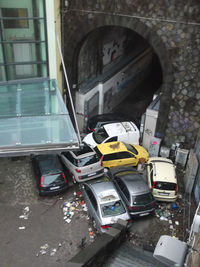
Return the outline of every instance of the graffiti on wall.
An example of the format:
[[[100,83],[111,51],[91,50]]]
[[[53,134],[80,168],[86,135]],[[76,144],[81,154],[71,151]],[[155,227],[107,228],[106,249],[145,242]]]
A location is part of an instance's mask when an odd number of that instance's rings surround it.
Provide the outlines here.
[[[118,40],[114,40],[110,42],[103,45],[102,58],[103,63],[103,67],[104,67],[115,60],[116,59],[124,53],[124,46],[125,36]]]

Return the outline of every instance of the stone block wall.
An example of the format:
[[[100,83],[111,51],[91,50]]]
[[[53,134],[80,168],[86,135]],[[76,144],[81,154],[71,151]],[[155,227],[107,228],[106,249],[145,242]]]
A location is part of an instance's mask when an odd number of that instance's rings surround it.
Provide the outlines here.
[[[85,0],[62,0],[62,16],[64,48],[64,54],[70,80],[70,84],[77,84],[77,62],[80,49],[87,35],[99,27],[110,26],[116,26],[128,28],[138,33],[149,42],[158,56],[162,67],[163,77],[161,104],[160,109],[157,127],[157,133],[164,138],[165,144],[169,146],[175,142],[184,142],[186,147],[190,147],[194,145],[200,124],[200,118],[199,114],[200,106],[200,70],[199,66],[200,58],[200,4],[199,0],[164,0],[153,0],[149,2],[148,0],[136,0],[132,1],[128,0],[97,0],[93,1]]]

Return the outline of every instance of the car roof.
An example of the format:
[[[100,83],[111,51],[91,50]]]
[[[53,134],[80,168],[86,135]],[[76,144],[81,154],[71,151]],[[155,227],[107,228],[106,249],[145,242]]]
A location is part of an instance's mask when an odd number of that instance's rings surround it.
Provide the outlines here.
[[[131,132],[138,132],[139,134],[139,131],[134,123],[129,121],[125,121],[121,122],[118,122],[106,124],[105,123],[104,128],[110,137],[111,136],[125,134]]]
[[[150,192],[150,191],[147,185],[140,174],[136,173],[131,173],[130,171],[126,171],[128,172],[122,176],[116,175],[117,176],[124,182],[128,189],[131,195],[137,195],[142,193],[146,193]]]
[[[172,161],[169,159],[161,157],[152,157],[154,158],[150,158],[149,162],[153,163],[155,175],[154,176],[154,181],[164,181],[175,183],[177,182],[174,165]]]
[[[125,145],[124,146],[123,142],[117,141],[113,141],[115,142],[110,142],[97,145],[97,147],[102,154],[104,155],[114,153],[125,151],[127,151],[127,149]]]
[[[120,199],[119,195],[116,190],[114,184],[105,176],[102,178],[93,180],[89,182],[86,183],[89,184],[97,198],[99,203],[101,204],[104,203],[115,201]]]

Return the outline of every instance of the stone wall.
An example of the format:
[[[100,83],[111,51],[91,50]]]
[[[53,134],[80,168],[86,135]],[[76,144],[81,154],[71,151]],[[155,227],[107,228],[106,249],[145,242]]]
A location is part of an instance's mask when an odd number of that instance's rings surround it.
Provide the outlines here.
[[[138,33],[149,42],[158,56],[162,67],[163,75],[162,93],[160,110],[157,127],[157,132],[159,136],[166,136],[164,138],[166,145],[170,145],[175,142],[185,141],[185,146],[193,146],[195,142],[198,129],[200,125],[200,118],[199,114],[200,106],[200,71],[199,67],[200,57],[200,4],[199,0],[188,1],[184,0],[153,0],[150,2],[147,0],[109,0],[98,0],[94,1],[84,0],[62,0],[62,15],[64,46],[64,54],[68,72],[70,83],[75,85],[77,82],[77,62],[80,49],[87,35],[92,31],[100,27],[113,25],[128,28]]]

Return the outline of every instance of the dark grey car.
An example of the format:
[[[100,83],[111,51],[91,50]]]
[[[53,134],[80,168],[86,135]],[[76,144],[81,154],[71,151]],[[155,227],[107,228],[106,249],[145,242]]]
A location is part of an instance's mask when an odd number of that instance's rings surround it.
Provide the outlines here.
[[[144,180],[142,176],[135,170],[131,167],[117,167],[115,168],[111,168],[108,172],[107,174],[111,179],[114,183],[118,191],[128,208],[128,210],[131,216],[144,216],[154,212],[156,206],[156,202],[150,190]]]

